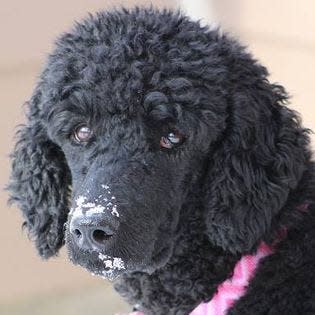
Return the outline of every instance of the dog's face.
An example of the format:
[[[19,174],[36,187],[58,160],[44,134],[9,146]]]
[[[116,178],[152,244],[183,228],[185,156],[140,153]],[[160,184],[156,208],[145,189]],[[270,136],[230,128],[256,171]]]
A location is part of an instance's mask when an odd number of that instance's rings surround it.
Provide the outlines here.
[[[28,124],[20,130],[17,144],[14,151],[11,184],[12,200],[18,203],[22,209],[28,227],[42,257],[53,256],[66,240],[71,261],[110,279],[130,270],[151,272],[166,264],[170,257],[179,232],[183,206],[192,202],[192,196],[200,202],[207,231],[199,231],[208,235],[211,243],[233,253],[249,251],[269,230],[275,217],[285,203],[290,191],[295,188],[305,168],[307,138],[295,115],[281,104],[286,97],[282,88],[268,83],[266,70],[258,64],[238,44],[215,31],[211,32],[177,14],[139,9],[98,15],[90,18],[59,39],[55,50],[49,59],[30,103]]]
[[[144,90],[134,90],[129,85],[141,86],[143,78],[123,73],[118,78],[127,84],[115,88],[115,95],[111,95],[115,81],[105,80],[94,91],[78,90],[61,102],[49,109],[47,129],[50,139],[59,146],[63,153],[71,174],[72,182],[71,208],[66,225],[66,241],[70,257],[73,262],[88,268],[91,272],[112,278],[125,271],[138,270],[151,272],[165,263],[171,254],[181,209],[193,184],[198,177],[203,159],[207,154],[211,138],[203,139],[202,133],[197,127],[198,117],[188,113],[178,103],[178,113],[173,107],[171,90],[167,95],[152,86],[152,92]],[[182,79],[172,83],[178,87],[186,82]],[[129,98],[125,99],[126,88],[131,89]],[[186,120],[196,123],[196,128]],[[171,84],[166,78],[163,84]],[[121,62],[127,64],[124,56]],[[193,88],[186,86],[186,92]],[[143,100],[137,100],[139,93]],[[123,103],[123,108],[118,107]]]

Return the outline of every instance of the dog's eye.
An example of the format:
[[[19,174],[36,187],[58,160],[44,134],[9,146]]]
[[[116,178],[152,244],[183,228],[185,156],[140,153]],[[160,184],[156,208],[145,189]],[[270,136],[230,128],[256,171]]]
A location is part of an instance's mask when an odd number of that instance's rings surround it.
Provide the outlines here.
[[[77,142],[81,143],[88,142],[92,136],[92,130],[86,125],[79,125],[74,131],[74,138]]]
[[[175,146],[182,144],[184,140],[184,135],[180,133],[177,131],[172,131],[174,132],[170,132],[166,137],[161,137],[160,142],[161,149],[162,148],[171,149]]]

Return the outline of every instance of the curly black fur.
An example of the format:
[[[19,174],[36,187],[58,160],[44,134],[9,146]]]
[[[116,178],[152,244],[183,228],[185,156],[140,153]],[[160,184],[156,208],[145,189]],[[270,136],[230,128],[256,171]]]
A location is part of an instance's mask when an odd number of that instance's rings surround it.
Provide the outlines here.
[[[282,86],[269,83],[267,70],[233,39],[217,30],[209,30],[179,13],[136,8],[132,10],[120,10],[91,16],[58,39],[55,50],[50,56],[29,104],[30,110],[27,124],[20,129],[16,146],[12,155],[11,200],[19,205],[25,218],[25,223],[36,243],[40,255],[46,258],[55,255],[64,242],[64,224],[72,218],[68,215],[70,204],[80,195],[85,194],[89,200],[95,200],[101,184],[109,184],[117,197],[120,214],[118,231],[113,242],[102,253],[123,258],[127,268],[117,274],[116,288],[130,303],[147,314],[189,314],[200,302],[210,300],[219,284],[230,276],[241,255],[254,252],[262,240],[271,244],[277,237],[278,230],[285,226],[289,233],[278,245],[275,253],[263,260],[245,295],[234,306],[228,314],[315,314],[315,229],[315,209],[313,205],[314,168],[309,147],[308,130],[304,129],[297,114],[286,106],[287,96]],[[66,224],[66,240],[71,260],[98,274],[102,274],[104,267],[97,257],[98,252],[82,250],[77,247]],[[184,134],[185,142],[171,150],[159,148],[159,139],[174,130]],[[89,143],[81,146],[73,140],[73,130],[82,123],[88,124],[93,130],[93,137]],[[298,206],[307,202],[309,212],[301,212]]]

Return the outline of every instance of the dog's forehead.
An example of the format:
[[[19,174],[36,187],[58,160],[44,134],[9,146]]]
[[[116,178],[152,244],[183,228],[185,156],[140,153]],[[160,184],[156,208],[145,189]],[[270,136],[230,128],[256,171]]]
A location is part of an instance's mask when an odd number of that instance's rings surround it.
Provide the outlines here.
[[[150,112],[155,119],[163,119],[186,113],[186,118],[190,115],[198,116],[197,110],[211,107],[209,112],[214,118],[208,119],[216,126],[220,111],[221,113],[226,104],[217,100],[224,92],[221,82],[227,82],[227,73],[223,66],[218,70],[219,65],[224,64],[217,32],[212,32],[180,15],[154,12],[149,11],[107,14],[101,14],[90,18],[79,24],[70,32],[63,35],[57,40],[55,50],[50,56],[42,76],[43,88],[50,109],[61,103],[63,107],[68,106],[88,117],[104,118],[108,116],[136,119],[141,115]]]
[[[200,60],[206,57],[208,61],[204,60],[203,72],[208,66],[211,55],[215,49],[208,50],[211,40],[215,42],[215,36],[208,33],[197,24],[177,14],[144,11],[120,12],[108,14],[104,13],[93,16],[78,24],[69,32],[60,37],[56,42],[55,49],[50,56],[43,76],[54,96],[61,99],[65,98],[74,91],[80,90],[91,91],[100,98],[106,98],[109,106],[114,106],[121,110],[125,107],[135,106],[141,102],[148,91],[161,91],[166,93],[175,87],[187,86],[188,80],[197,79],[200,72]],[[168,82],[179,78],[187,80],[178,86],[176,81]]]

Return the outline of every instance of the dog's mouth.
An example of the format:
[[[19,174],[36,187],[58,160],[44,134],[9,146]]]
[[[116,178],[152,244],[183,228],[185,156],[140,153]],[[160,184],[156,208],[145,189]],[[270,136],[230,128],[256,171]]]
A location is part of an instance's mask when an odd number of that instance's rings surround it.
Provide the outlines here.
[[[105,279],[113,281],[122,274],[127,272],[130,268],[127,262],[122,258],[104,254],[96,251],[87,252],[81,251],[79,252],[77,251],[70,250],[68,251],[70,259],[75,265],[79,265],[89,271],[93,275],[99,276]]]
[[[127,262],[128,259],[124,258],[121,254],[114,254],[113,250],[111,249],[106,252],[101,251],[94,248],[88,249],[83,249],[78,247],[76,243],[73,239],[73,235],[72,235],[67,228],[65,235],[66,235],[66,243],[68,252],[68,256],[70,260],[74,265],[78,265],[84,268],[88,271],[93,275],[99,276],[105,279],[114,280],[122,274],[126,272],[131,268],[130,263]]]
[[[166,264],[169,260],[173,251],[173,247],[168,244],[164,244],[163,247],[158,241],[154,246],[155,250],[153,252],[149,251],[148,253],[143,252],[137,256],[125,254],[120,251],[119,247],[115,250],[115,246],[105,252],[101,252],[96,250],[83,250],[77,247],[72,238],[72,234],[66,233],[66,242],[68,251],[68,255],[72,263],[80,266],[89,271],[92,275],[99,276],[107,280],[113,281],[125,273],[138,272],[143,272],[151,274]]]
[[[92,275],[96,275],[101,277],[105,279],[113,281],[128,270],[127,265],[122,258],[118,257],[111,256],[100,253],[95,252],[90,254],[90,258],[93,262],[88,261],[86,265],[79,264],[88,270]]]

